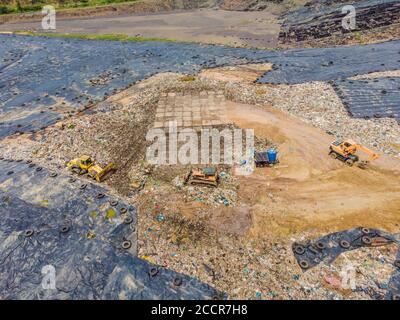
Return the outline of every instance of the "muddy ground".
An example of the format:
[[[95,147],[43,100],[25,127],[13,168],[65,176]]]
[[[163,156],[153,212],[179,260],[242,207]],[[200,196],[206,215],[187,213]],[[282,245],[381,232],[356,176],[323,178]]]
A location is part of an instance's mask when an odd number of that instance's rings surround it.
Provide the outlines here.
[[[256,299],[371,299],[384,294],[383,288],[392,273],[397,246],[393,245],[380,248],[365,248],[344,254],[330,266],[322,264],[303,274],[290,249],[293,242],[317,237],[329,233],[359,226],[382,229],[391,232],[400,232],[400,159],[382,143],[378,147],[382,150],[382,156],[365,170],[356,167],[350,168],[328,156],[328,146],[335,139],[323,126],[335,125],[329,122],[316,127],[307,117],[293,116],[291,112],[271,105],[269,91],[274,91],[274,97],[283,98],[287,90],[296,90],[296,86],[256,85],[252,83],[252,66],[234,71],[206,71],[197,77],[184,77],[178,74],[160,74],[136,84],[86,111],[35,134],[15,135],[1,141],[2,155],[14,158],[33,158],[36,162],[63,171],[67,160],[82,154],[91,154],[103,165],[111,161],[116,162],[120,169],[103,184],[113,192],[123,196],[139,208],[139,256],[155,263],[196,277],[228,293],[231,298]],[[215,189],[187,186],[182,181],[191,166],[151,166],[146,163],[146,132],[153,126],[157,102],[161,95],[171,92],[197,93],[222,90],[227,99],[227,118],[232,125],[239,128],[253,128],[262,149],[273,145],[278,148],[280,164],[271,168],[258,168],[250,176],[235,176],[231,166],[218,166],[221,184]],[[330,281],[339,277],[342,268],[350,262],[356,267],[358,290],[347,290]],[[370,141],[385,141],[379,131],[369,130]],[[377,124],[372,121],[358,120],[371,130]],[[398,123],[390,123],[390,129],[398,136]],[[353,131],[337,128],[350,138]],[[321,104],[327,107],[332,102],[328,99],[322,99]],[[286,101],[287,105],[294,107],[297,101]],[[314,117],[323,116],[323,107],[319,113]],[[384,124],[384,119],[376,119]]]

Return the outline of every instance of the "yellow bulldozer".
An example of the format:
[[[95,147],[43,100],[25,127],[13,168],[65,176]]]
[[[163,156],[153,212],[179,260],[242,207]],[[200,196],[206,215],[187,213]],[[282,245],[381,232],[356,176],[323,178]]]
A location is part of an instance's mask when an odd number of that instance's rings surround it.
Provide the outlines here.
[[[185,183],[191,185],[197,185],[202,186],[217,187],[218,185],[218,173],[216,169],[212,168],[206,168],[202,170],[190,170],[189,174],[187,175],[185,179]]]
[[[371,161],[378,159],[380,155],[365,147],[353,141],[353,140],[348,139],[346,140],[337,140],[333,142],[330,146],[330,150],[329,154],[332,158],[341,160],[351,167],[355,164],[361,168],[365,168],[367,164]],[[361,161],[358,155],[356,154],[359,150],[365,153],[369,156],[368,159]]]
[[[110,173],[114,172],[116,169],[116,165],[112,163],[108,164],[105,168],[100,167],[91,156],[84,155],[80,157],[72,160],[68,162],[67,167],[73,172],[79,175],[89,174],[87,175],[97,181],[102,182],[106,176]]]

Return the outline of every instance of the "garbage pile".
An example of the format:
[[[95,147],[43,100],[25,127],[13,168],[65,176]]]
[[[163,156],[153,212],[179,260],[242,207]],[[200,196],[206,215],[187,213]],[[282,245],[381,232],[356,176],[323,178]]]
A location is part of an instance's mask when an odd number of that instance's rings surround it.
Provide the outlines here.
[[[223,205],[223,206],[232,207],[236,205],[237,199],[237,191],[238,185],[235,177],[230,170],[218,170],[217,177],[217,185],[195,184],[190,184],[187,179],[187,175],[183,175],[177,176],[173,179],[172,184],[176,189],[181,190],[184,194],[184,199],[187,201],[201,203],[209,206],[216,207]]]

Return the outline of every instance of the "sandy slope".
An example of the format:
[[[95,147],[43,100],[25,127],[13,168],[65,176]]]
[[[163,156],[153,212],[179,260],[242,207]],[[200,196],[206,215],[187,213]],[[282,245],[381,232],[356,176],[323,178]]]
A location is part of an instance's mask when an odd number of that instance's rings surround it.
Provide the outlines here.
[[[333,138],[328,134],[276,110],[264,110],[253,106],[231,103],[228,108],[230,119],[237,125],[244,128],[254,128],[256,135],[268,138],[281,144],[280,151],[280,165],[274,169],[267,168],[257,169],[253,175],[241,178],[239,195],[244,203],[250,204],[253,222],[252,235],[257,237],[266,234],[284,235],[312,229],[316,231],[334,231],[361,225],[392,230],[396,230],[400,221],[400,161],[384,156],[365,171],[356,167],[349,168],[339,161],[332,160],[328,155],[328,147]]]

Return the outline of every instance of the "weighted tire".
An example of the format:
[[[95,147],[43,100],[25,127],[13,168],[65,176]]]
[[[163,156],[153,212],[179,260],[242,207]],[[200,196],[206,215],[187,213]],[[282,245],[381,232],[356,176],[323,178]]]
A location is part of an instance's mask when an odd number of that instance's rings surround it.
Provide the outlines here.
[[[88,175],[90,178],[95,179],[96,177],[96,173],[92,172],[89,172]]]
[[[331,153],[329,154],[332,159],[337,159],[337,154],[336,153],[332,151],[333,152],[329,152]]]
[[[77,166],[72,166],[71,169],[72,172],[78,174],[79,175],[81,171],[81,169]]]
[[[347,166],[352,167],[354,165],[354,161],[351,159],[347,159],[345,162]]]

